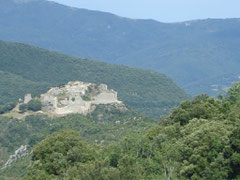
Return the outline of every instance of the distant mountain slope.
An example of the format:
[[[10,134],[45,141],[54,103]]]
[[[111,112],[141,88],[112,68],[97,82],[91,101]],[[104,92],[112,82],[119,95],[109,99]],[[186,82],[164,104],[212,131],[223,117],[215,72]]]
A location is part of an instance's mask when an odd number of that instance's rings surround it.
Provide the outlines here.
[[[27,1],[13,0],[0,0],[0,39],[10,41],[15,41],[27,43],[52,50],[56,50],[71,55],[104,61],[111,63],[128,65],[143,68],[156,70],[169,76],[188,92],[194,95],[199,94],[199,86],[202,86],[202,93],[207,93],[211,95],[216,95],[219,91],[212,91],[211,86],[216,84],[215,77],[228,76],[227,80],[223,81],[219,84],[220,90],[229,84],[238,77],[240,73],[239,69],[240,65],[240,19],[211,20],[211,19],[185,22],[181,23],[161,23],[151,20],[138,20],[123,18],[107,13],[67,7],[56,3],[42,0]]]
[[[21,97],[26,93],[30,93],[37,94],[45,92],[48,88],[74,80],[78,80],[86,82],[99,83],[104,83],[108,85],[110,89],[113,89],[117,91],[120,99],[127,105],[132,108],[149,115],[156,117],[167,113],[173,107],[189,97],[184,91],[177,87],[175,83],[164,75],[156,72],[138,69],[117,65],[112,65],[104,63],[72,57],[64,55],[38,48],[18,43],[9,43],[0,41],[0,103],[4,103],[8,101],[16,100]]]
[[[13,101],[13,102],[17,100],[17,98],[24,97],[22,96],[28,92],[35,92],[35,94],[39,94],[43,91],[47,89],[45,88],[50,84],[46,83],[36,82],[22,78],[21,76],[6,72],[0,70],[0,104],[4,104],[2,103]],[[2,60],[1,57],[0,60]]]

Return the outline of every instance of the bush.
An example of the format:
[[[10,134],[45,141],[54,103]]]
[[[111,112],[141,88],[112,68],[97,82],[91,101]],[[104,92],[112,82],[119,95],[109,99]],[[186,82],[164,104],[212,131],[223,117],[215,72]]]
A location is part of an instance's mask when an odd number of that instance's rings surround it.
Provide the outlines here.
[[[28,105],[26,104],[21,104],[19,107],[20,112],[22,112],[22,113],[26,111],[28,109]]]
[[[82,99],[85,101],[91,101],[92,100],[91,97],[87,96],[82,96]]]
[[[16,105],[16,103],[12,102],[8,103],[4,105],[1,105],[0,108],[0,114],[3,114],[12,110]]]
[[[37,111],[41,110],[42,106],[41,101],[37,99],[32,99],[34,100],[29,101],[28,105],[27,103],[28,109],[29,110],[33,111]]]

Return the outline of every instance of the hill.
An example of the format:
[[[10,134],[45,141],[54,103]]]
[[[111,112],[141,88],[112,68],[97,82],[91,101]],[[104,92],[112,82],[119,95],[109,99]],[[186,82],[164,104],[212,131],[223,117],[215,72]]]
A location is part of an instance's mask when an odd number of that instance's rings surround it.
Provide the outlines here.
[[[148,129],[158,123],[150,118],[145,117],[136,112],[129,110],[120,108],[114,105],[97,105],[95,111],[85,116],[78,114],[70,114],[63,117],[52,117],[39,113],[31,113],[33,114],[20,119],[9,117],[6,115],[0,115],[0,137],[1,135],[0,144],[0,179],[17,179],[24,174],[30,161],[31,151],[34,145],[43,139],[48,135],[61,130],[74,130],[78,132],[84,140],[92,144],[98,145],[100,146],[109,144],[112,142],[116,142],[125,136],[133,132],[137,132]]]
[[[0,39],[10,41],[22,42],[76,56],[104,61],[109,63],[120,64],[143,68],[150,69],[163,73],[170,77],[179,85],[193,95],[199,94],[199,86],[202,93],[207,93],[210,95],[217,95],[221,90],[226,88],[239,77],[239,65],[240,47],[239,34],[240,23],[239,19],[212,19],[200,20],[178,23],[162,23],[151,20],[138,20],[119,17],[112,14],[68,7],[52,2],[41,0],[27,1],[7,0],[0,0]]]
[[[84,135],[82,129],[79,130],[77,126],[73,126],[76,131],[68,130],[62,130],[44,137],[38,136],[45,132],[46,124],[49,120],[39,120],[38,117],[28,117],[25,121],[29,131],[23,131],[29,133],[32,128],[38,123],[38,127],[43,127],[43,129],[38,128],[34,133],[36,135],[31,138],[38,141],[30,141],[37,143],[33,148],[32,155],[23,157],[7,168],[0,170],[0,175],[11,177],[18,175],[12,172],[22,172],[23,180],[38,179],[78,179],[83,180],[106,179],[129,180],[147,179],[151,180],[162,179],[209,179],[216,180],[221,179],[230,180],[239,178],[240,152],[239,131],[240,133],[240,115],[239,111],[240,103],[240,83],[238,82],[228,91],[226,96],[215,99],[205,95],[200,95],[191,100],[183,101],[181,105],[172,110],[168,117],[162,119],[160,123],[152,128],[148,129],[140,129],[129,134],[121,140],[106,146],[101,146],[94,144],[85,142],[86,137],[79,137]],[[20,130],[24,129],[17,123],[10,122],[5,130],[6,133],[16,127]],[[64,120],[55,121],[52,125],[53,127],[64,122]],[[6,125],[2,119],[0,128]],[[128,127],[138,128],[130,123]],[[71,118],[67,121],[74,124]],[[94,133],[88,137],[94,137]],[[134,122],[135,117],[130,122]],[[20,147],[24,150],[24,145]],[[12,136],[17,139],[18,136]],[[38,140],[36,137],[42,137]]]
[[[79,81],[95,83],[99,84],[103,83],[108,85],[110,89],[116,90],[121,101],[122,101],[128,106],[143,113],[156,117],[166,114],[174,106],[175,106],[183,100],[189,98],[176,84],[164,75],[156,72],[126,67],[124,66],[114,65],[83,59],[68,56],[38,48],[22,44],[4,42],[0,41],[0,72],[3,76],[0,76],[0,105],[10,101],[16,101],[27,93],[39,95],[47,91],[50,87],[54,87],[72,81],[79,80]]]

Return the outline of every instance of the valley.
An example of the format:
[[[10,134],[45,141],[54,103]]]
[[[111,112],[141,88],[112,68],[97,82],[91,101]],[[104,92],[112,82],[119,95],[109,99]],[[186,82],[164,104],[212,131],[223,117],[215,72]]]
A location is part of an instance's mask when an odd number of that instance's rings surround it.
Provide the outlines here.
[[[188,180],[240,180],[240,70],[240,18],[217,19],[213,18],[192,20],[181,22],[164,23],[149,19],[133,19],[95,10],[72,7],[45,0],[0,0],[0,180]],[[184,9],[190,14],[189,2]],[[133,12],[142,3],[136,2]],[[169,10],[168,13],[178,14]],[[178,6],[177,10],[184,7]]]
[[[233,82],[240,76],[239,67],[240,46],[239,35],[240,22],[238,18],[222,19],[209,19],[172,23],[163,23],[152,20],[144,20],[132,19],[121,17],[108,13],[83,9],[73,8],[50,1],[41,0],[24,2],[11,0],[0,0],[0,39],[13,42],[20,42],[59,52],[73,56],[107,62],[113,64],[117,64],[157,71],[168,76],[189,94],[195,96],[199,94],[199,86],[201,89],[201,93],[205,93],[215,97],[226,88],[230,88]],[[217,85],[219,88],[213,90],[212,85]]]

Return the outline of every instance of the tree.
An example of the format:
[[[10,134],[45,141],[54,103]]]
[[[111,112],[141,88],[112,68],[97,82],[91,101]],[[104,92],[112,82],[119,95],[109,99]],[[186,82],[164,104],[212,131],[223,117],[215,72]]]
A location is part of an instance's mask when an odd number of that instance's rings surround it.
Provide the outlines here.
[[[42,106],[41,101],[37,99],[32,99],[34,100],[29,101],[27,105],[28,105],[28,110],[34,111],[38,111],[41,110]]]
[[[60,176],[64,176],[69,168],[77,163],[81,162],[82,163],[86,163],[86,162],[94,159],[94,155],[91,149],[87,145],[86,143],[82,141],[77,132],[71,131],[67,131],[63,131],[57,132],[49,136],[34,147],[32,157],[33,164],[29,173],[35,172],[36,170],[43,171],[48,175]]]
[[[109,166],[109,162],[105,160],[96,160],[86,163],[79,163],[70,169],[69,170],[67,174],[68,174],[68,179],[91,180],[120,180],[120,173],[118,169],[113,167]]]
[[[230,140],[229,137],[231,133],[231,128],[222,122],[212,121],[201,119],[192,119],[187,126],[183,127],[182,132],[182,138],[178,140],[179,144],[178,148],[181,153],[181,164],[180,175],[188,179],[210,179],[214,180],[223,179],[227,179],[228,175],[230,171],[230,159],[226,155],[229,151]]]
[[[0,108],[0,114],[3,114],[12,110],[16,105],[16,103],[12,102],[8,103],[4,105],[1,105]]]
[[[133,157],[128,155],[126,155],[119,160],[118,168],[120,171],[120,175],[121,179],[128,180],[139,180],[144,179],[143,177],[144,171],[143,167],[138,163],[137,164],[136,158]]]
[[[186,101],[182,102],[180,106],[176,108],[174,108],[170,114],[167,119],[169,119],[167,121],[174,123],[178,122],[183,126],[187,124],[188,124],[188,122],[194,118],[200,118],[209,119],[215,117],[217,117],[220,113],[221,105],[220,107],[220,102],[214,99],[215,98],[210,98],[206,95],[203,94],[196,97],[191,101]]]
[[[227,95],[228,95],[226,99],[230,101],[231,103],[235,103],[240,97],[240,82],[235,82],[233,86],[228,90]]]
[[[24,112],[28,109],[28,105],[26,104],[21,104],[19,107],[20,112],[23,113]]]

